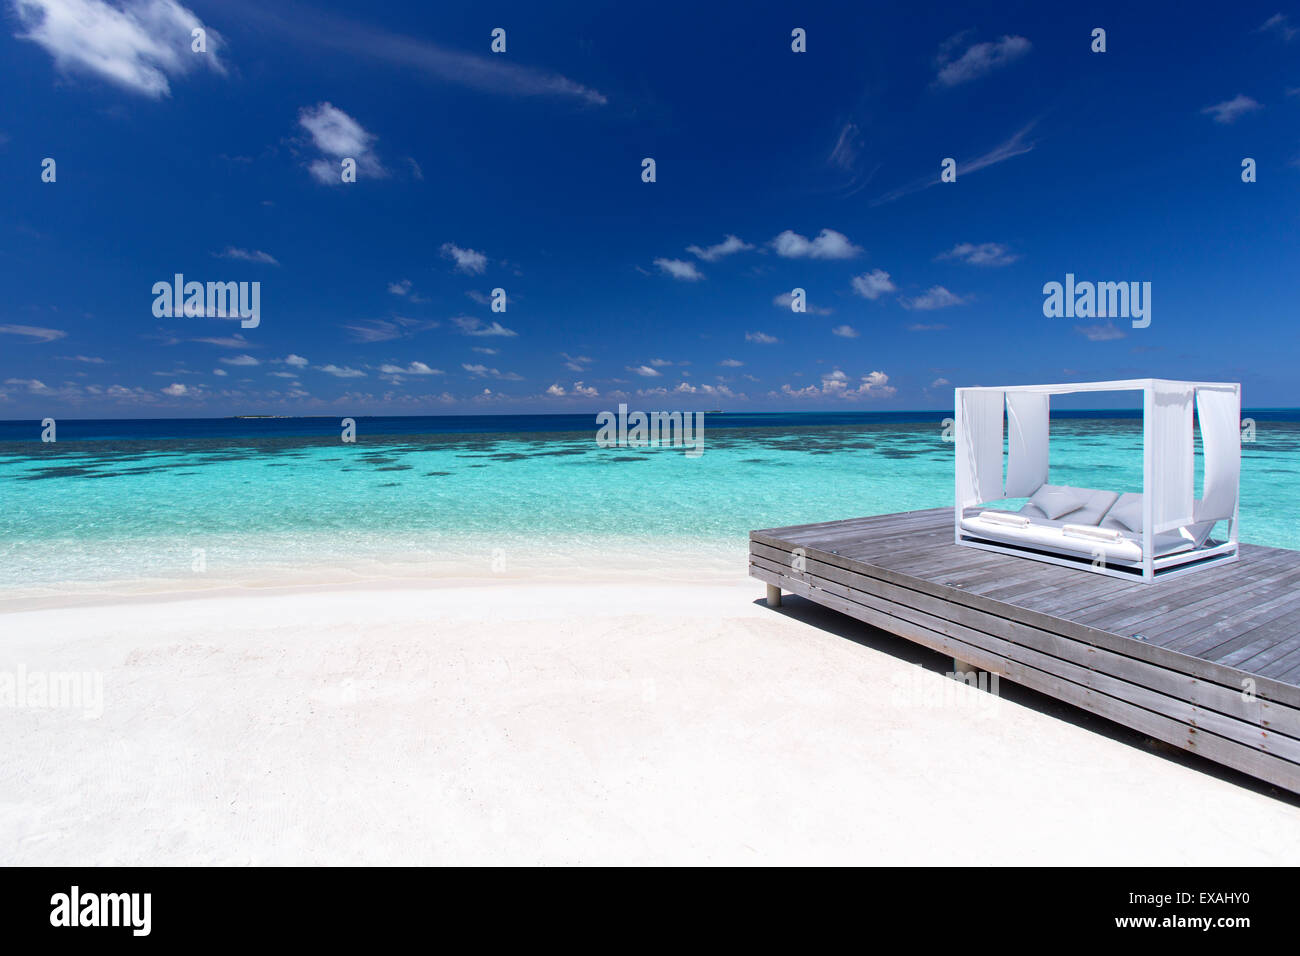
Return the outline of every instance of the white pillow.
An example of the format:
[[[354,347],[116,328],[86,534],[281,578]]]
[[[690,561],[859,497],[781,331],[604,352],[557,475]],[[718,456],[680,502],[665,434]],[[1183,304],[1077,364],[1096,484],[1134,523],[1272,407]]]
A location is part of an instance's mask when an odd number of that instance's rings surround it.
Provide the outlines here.
[[[1108,542],[1118,543],[1124,540],[1122,533],[1115,529],[1106,529],[1093,526],[1066,524],[1062,530],[1065,535],[1070,536]]]
[[[1030,499],[1030,503],[1043,512],[1048,519],[1055,520],[1081,508],[1087,499],[1075,489],[1065,486],[1053,486],[1045,484],[1038,489]]]
[[[982,511],[978,517],[991,523],[1023,528],[1028,527],[1031,523],[1027,516],[1007,512],[991,511]]]
[[[1140,534],[1142,530],[1143,500],[1141,495],[1134,494],[1130,496],[1125,496],[1107,512],[1106,517],[1114,520],[1125,526],[1132,532]]]

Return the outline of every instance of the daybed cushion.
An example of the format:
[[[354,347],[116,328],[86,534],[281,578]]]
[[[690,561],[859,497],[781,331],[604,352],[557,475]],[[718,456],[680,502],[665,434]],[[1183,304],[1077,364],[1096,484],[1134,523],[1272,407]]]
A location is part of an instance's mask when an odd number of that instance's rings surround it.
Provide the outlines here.
[[[1079,527],[1072,533],[1066,533],[1063,523],[1036,522],[1025,528],[1018,528],[980,518],[977,513],[962,517],[961,526],[964,531],[992,541],[1027,547],[1093,557],[1100,553],[1108,561],[1136,564],[1142,560],[1141,541],[1132,532],[1120,531],[1118,540],[1107,541],[1084,535],[1089,531],[1104,533],[1085,525]],[[1154,549],[1157,557],[1191,550],[1193,543],[1189,536],[1173,532],[1155,536]]]
[[[1086,525],[1097,525],[1119,497],[1115,492],[1075,488],[1068,486],[1045,486],[1035,493],[1035,497],[1045,489],[1060,490],[1070,493],[1081,503],[1068,511],[1052,516],[1033,499],[1019,510],[1021,514],[1053,520],[1064,518],[1073,524]]]
[[[1072,489],[1087,496],[1083,507],[1067,515],[1066,518],[1071,524],[1096,526],[1116,502],[1119,494],[1108,491],[1098,491],[1083,489]]]
[[[1029,503],[1049,519],[1056,520],[1081,508],[1086,502],[1086,496],[1078,489],[1074,489],[1067,486],[1056,486],[1044,484],[1031,496]]]
[[[1117,529],[1105,529],[1090,525],[1083,525],[1068,523],[1061,529],[1066,536],[1079,537],[1086,540],[1116,543],[1124,540],[1123,534]]]
[[[1105,515],[1100,523],[1103,528],[1120,528],[1140,534],[1142,530],[1142,511],[1143,495],[1135,493],[1124,493]]]
[[[1022,528],[1030,526],[1031,520],[1030,516],[1004,511],[983,511],[978,514],[980,519],[1008,526]]]
[[[1114,528],[1140,536],[1142,529],[1142,495],[1138,493],[1124,493],[1100,522],[1102,528]],[[1201,548],[1205,543],[1218,521],[1206,521],[1189,525],[1185,530],[1194,547]],[[1195,505],[1197,513],[1202,509],[1199,500]],[[1169,532],[1169,534],[1178,534],[1178,532]],[[1158,540],[1163,536],[1157,535]]]

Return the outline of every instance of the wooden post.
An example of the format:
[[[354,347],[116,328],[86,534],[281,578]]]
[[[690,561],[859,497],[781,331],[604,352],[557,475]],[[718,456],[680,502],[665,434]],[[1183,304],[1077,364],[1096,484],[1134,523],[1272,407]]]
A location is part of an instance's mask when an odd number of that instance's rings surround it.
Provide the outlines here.
[[[776,608],[781,606],[781,591],[779,587],[771,584],[767,584],[766,589],[766,603],[768,607]]]
[[[981,670],[977,666],[967,663],[955,657],[952,659],[954,671],[958,676],[958,679],[962,679],[963,675],[969,672],[974,672],[978,673]]]

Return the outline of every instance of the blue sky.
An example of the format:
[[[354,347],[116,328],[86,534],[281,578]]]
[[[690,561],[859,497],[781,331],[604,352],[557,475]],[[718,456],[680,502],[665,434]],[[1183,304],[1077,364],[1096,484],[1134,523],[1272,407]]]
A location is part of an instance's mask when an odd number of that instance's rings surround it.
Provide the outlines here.
[[[1041,3],[878,9],[861,4],[312,4],[151,0],[0,0],[0,182],[0,418],[587,411],[615,407],[753,410],[951,408],[951,386],[1155,376],[1243,382],[1247,406],[1300,406],[1294,368],[1300,239],[1300,14],[1272,2],[1201,12],[1193,4],[1093,5],[1084,13]],[[1137,330],[1127,318],[1045,318],[1043,286],[1070,273],[1082,281],[1151,282],[1151,326]],[[188,280],[261,282],[260,325],[209,317],[156,318],[152,286],[181,272]],[[803,287],[810,309],[794,314],[781,296]],[[357,160],[357,182],[338,180],[342,156]],[[957,182],[938,182],[945,157],[957,160]],[[207,53],[190,50],[193,27],[207,30]],[[807,30],[807,53],[791,51],[793,28]],[[506,53],[490,52],[491,31],[506,30]],[[1091,52],[1093,28],[1106,29],[1106,53]],[[493,288],[506,290],[504,314],[487,305]],[[1257,161],[1257,182],[1241,182],[1245,157]],[[44,158],[56,160],[56,182],[41,182]],[[656,182],[642,182],[643,158],[655,158]]]

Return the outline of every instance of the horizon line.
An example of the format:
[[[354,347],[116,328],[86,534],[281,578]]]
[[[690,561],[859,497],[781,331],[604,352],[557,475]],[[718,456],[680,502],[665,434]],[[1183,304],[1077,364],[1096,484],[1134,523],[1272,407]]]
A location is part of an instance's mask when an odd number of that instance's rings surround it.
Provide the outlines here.
[[[186,421],[289,420],[337,419],[340,414],[292,415],[245,413],[241,414],[202,416],[172,416],[156,418],[122,418],[106,417],[84,418],[62,418],[63,421],[91,422]],[[891,414],[930,414],[951,413],[954,409],[939,409],[853,410],[816,410],[806,409],[794,411],[730,411],[710,409],[676,410],[684,414],[694,413],[736,415]],[[591,412],[503,412],[404,414],[344,414],[344,417],[360,419],[373,418],[434,418],[551,417],[563,415],[598,415],[608,408]],[[1080,408],[1058,410],[1072,414],[1092,412],[1142,414],[1142,408]],[[1300,412],[1300,406],[1261,406],[1241,408],[1242,412]],[[0,419],[0,424],[22,424],[41,420],[33,418]]]

